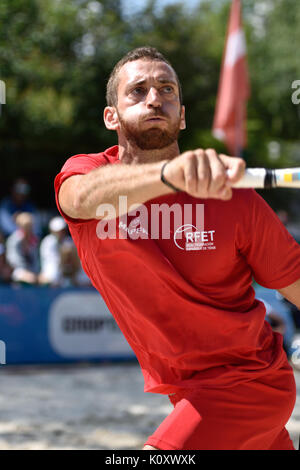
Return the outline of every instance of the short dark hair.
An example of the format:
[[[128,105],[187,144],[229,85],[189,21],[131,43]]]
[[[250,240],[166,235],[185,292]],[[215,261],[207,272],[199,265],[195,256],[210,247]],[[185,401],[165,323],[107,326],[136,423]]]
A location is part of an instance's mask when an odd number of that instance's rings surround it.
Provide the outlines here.
[[[182,90],[181,85],[176,72],[173,68],[170,62],[155,48],[148,46],[140,47],[128,52],[124,57],[120,59],[113,69],[110,75],[109,79],[107,83],[106,96],[107,106],[117,106],[118,97],[117,94],[119,79],[118,75],[120,70],[125,63],[134,61],[142,59],[156,61],[164,62],[170,66],[173,70],[175,74],[178,85],[180,102],[182,105]]]

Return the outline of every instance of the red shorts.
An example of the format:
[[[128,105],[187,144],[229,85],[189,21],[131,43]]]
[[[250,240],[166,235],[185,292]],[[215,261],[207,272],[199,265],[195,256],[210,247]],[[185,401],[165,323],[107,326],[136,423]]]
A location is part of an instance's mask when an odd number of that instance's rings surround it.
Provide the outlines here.
[[[162,450],[295,450],[285,426],[294,408],[296,396],[296,388],[293,372],[288,368],[270,376],[251,382],[243,383],[231,388],[217,389],[210,389],[184,390],[169,397],[174,406],[174,410],[162,423],[151,437],[145,443]]]

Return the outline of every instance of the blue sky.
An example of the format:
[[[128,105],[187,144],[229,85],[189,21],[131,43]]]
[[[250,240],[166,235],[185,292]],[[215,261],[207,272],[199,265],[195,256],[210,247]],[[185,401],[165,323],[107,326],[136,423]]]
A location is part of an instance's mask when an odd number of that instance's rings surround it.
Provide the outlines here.
[[[126,13],[131,13],[129,12],[137,11],[145,6],[147,2],[147,0],[123,0],[123,7]],[[184,5],[188,8],[192,8],[196,6],[202,0],[159,0],[157,3],[158,7],[161,8],[167,5],[178,3],[184,3]]]

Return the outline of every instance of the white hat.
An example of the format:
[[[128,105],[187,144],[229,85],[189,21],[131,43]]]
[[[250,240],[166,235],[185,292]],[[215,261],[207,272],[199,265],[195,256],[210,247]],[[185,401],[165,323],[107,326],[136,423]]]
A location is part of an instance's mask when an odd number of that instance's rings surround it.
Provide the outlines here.
[[[57,232],[62,230],[66,228],[66,223],[62,217],[59,216],[52,218],[49,224],[49,229],[54,232]]]

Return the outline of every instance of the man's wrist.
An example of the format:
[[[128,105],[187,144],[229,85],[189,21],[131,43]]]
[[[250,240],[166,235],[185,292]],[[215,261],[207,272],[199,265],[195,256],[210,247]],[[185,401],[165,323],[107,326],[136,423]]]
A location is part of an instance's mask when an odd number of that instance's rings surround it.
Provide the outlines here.
[[[166,166],[169,162],[170,161],[167,161],[162,165],[161,170],[160,178],[163,183],[174,191],[177,192],[181,191],[180,189],[175,186],[166,179],[164,175],[164,170]]]

